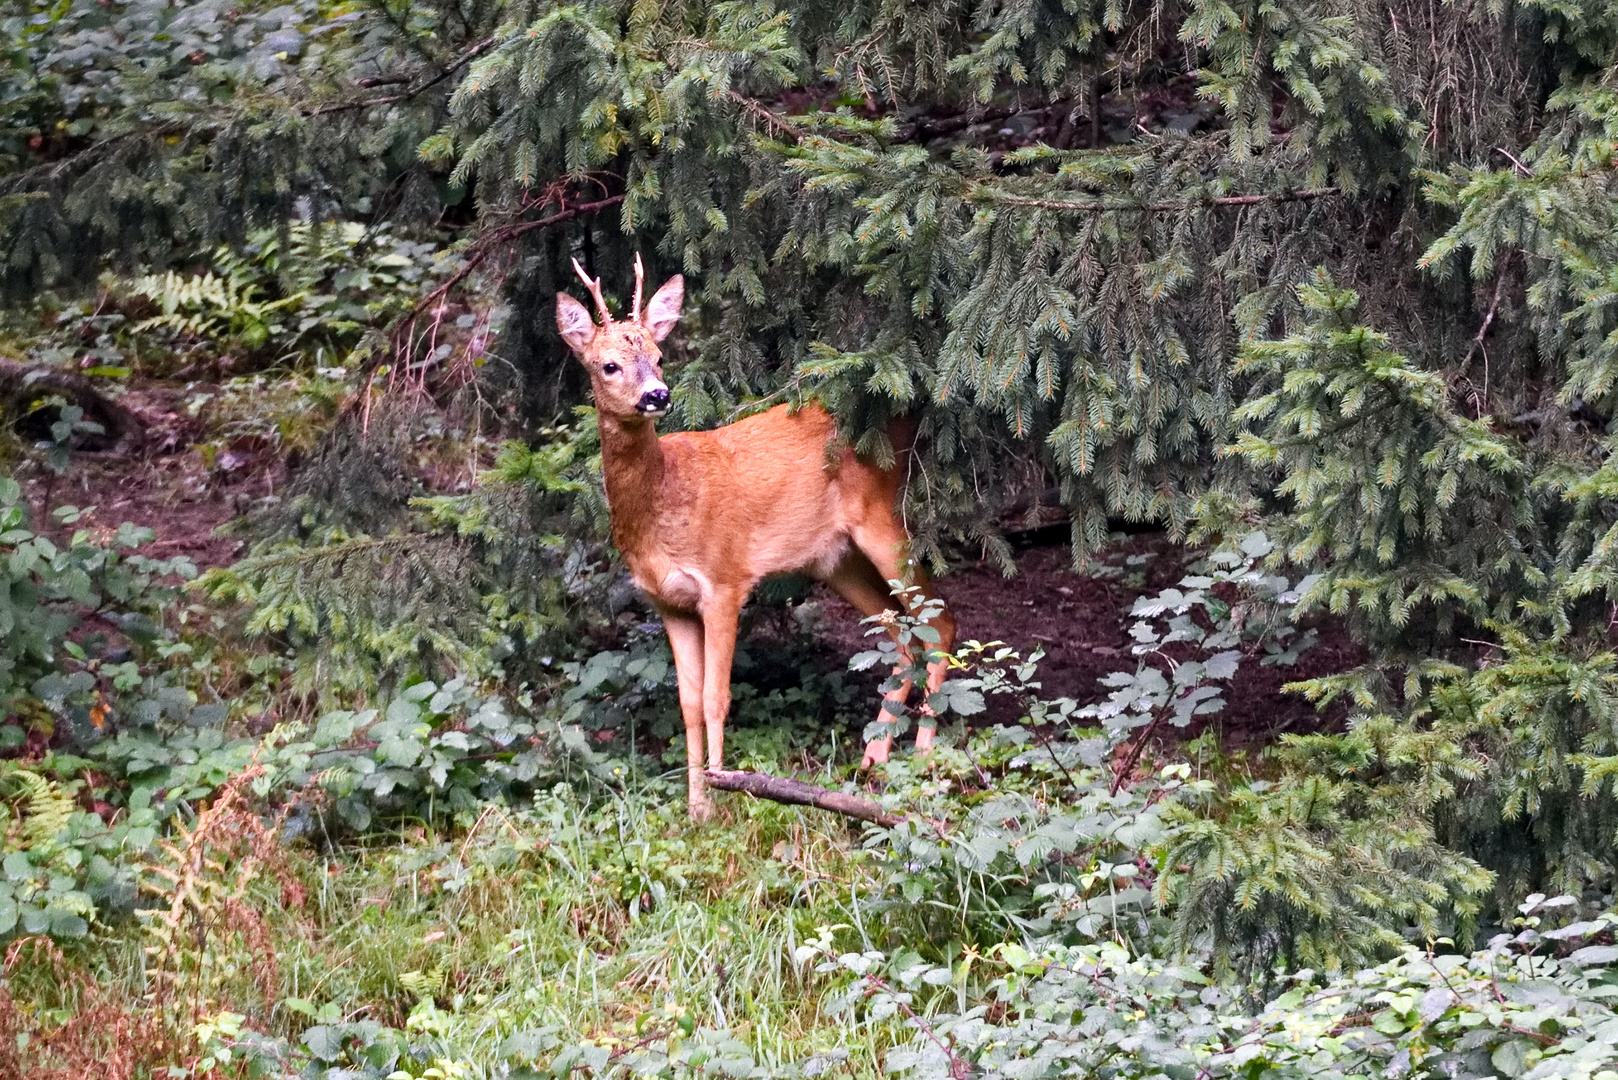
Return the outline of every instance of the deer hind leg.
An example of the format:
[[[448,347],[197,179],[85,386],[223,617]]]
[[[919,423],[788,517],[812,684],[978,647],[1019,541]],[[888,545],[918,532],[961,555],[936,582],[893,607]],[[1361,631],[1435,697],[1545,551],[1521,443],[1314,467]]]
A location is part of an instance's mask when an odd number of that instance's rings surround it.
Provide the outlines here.
[[[730,679],[738,630],[738,621],[745,594],[718,593],[705,606],[702,613],[704,641],[704,673],[702,699],[702,713],[706,728],[708,768],[722,769],[724,726],[731,702]]]
[[[693,820],[704,821],[713,815],[703,774],[704,754],[704,707],[705,665],[704,628],[701,620],[691,615],[663,612],[664,623],[675,661],[681,711],[686,733],[688,768],[688,806]]]
[[[889,510],[852,530],[853,542],[867,558],[877,575],[882,579],[885,593],[887,580],[896,580],[920,587],[924,597],[932,597],[925,570],[911,558],[909,536]],[[941,636],[936,648],[947,656],[952,651],[956,629],[955,623],[946,606],[934,616],[929,624]],[[932,694],[941,687],[946,677],[948,663],[940,659],[927,664],[927,694]],[[867,763],[886,761],[889,739],[874,740],[866,753]],[[923,753],[930,749],[934,727],[917,725],[916,750]],[[922,715],[931,717],[933,711],[924,701],[921,707]],[[884,600],[884,608],[895,609],[898,603],[890,598]],[[907,681],[901,690],[907,697],[910,685]],[[903,653],[907,664],[912,658],[906,649]]]
[[[895,610],[896,606],[882,576],[867,557],[858,550],[850,550],[826,579],[827,583],[863,615],[868,617]],[[903,679],[902,684],[884,695],[884,705],[876,719],[890,721],[898,714],[889,710],[888,702],[896,703],[891,708],[902,708],[910,693],[912,685],[910,679]],[[883,736],[867,744],[861,768],[888,761],[891,736]],[[895,669],[895,674],[903,674],[910,661],[910,653],[904,646],[900,646],[906,664]],[[888,631],[897,643],[897,627]]]

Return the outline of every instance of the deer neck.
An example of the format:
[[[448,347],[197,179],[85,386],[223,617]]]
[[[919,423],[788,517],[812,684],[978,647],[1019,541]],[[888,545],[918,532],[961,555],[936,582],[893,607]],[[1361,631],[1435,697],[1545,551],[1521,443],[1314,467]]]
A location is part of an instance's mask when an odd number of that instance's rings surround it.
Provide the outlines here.
[[[650,420],[625,420],[598,414],[604,480],[615,543],[628,559],[638,556],[647,548],[655,535],[665,473],[665,459],[660,440]]]

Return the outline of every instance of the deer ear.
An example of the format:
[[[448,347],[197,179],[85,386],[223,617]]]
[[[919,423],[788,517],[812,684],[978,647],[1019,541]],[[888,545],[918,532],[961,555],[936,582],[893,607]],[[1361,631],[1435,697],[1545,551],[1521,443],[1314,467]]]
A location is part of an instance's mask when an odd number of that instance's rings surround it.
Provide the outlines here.
[[[581,354],[595,336],[596,326],[589,312],[581,303],[565,292],[558,292],[556,302],[556,321],[561,337],[574,352]]]
[[[651,334],[654,340],[660,342],[666,338],[680,318],[683,304],[683,276],[677,274],[660,287],[647,304],[642,321]]]

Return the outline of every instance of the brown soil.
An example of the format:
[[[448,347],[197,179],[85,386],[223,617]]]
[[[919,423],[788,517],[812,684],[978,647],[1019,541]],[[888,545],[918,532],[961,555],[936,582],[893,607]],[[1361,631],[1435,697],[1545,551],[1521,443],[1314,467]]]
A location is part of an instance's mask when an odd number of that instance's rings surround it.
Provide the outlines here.
[[[964,565],[935,584],[958,623],[958,641],[1002,641],[1027,657],[1039,646],[1046,653],[1037,670],[1042,698],[1070,697],[1085,705],[1106,697],[1097,680],[1110,672],[1135,669],[1137,661],[1130,650],[1128,613],[1136,597],[1176,583],[1185,573],[1185,553],[1158,535],[1136,536],[1121,547],[1120,554],[1149,555],[1143,582],[1133,585],[1073,570],[1066,543],[1029,544],[1016,552],[1016,575],[1008,578],[987,561]],[[1332,712],[1323,717],[1299,694],[1282,692],[1283,684],[1346,669],[1363,661],[1364,654],[1334,621],[1315,622],[1320,638],[1293,666],[1261,666],[1256,659],[1245,663],[1226,695],[1227,707],[1211,718],[1229,747],[1266,745],[1285,733],[1321,730],[1341,719]],[[821,590],[823,635],[830,649],[845,656],[871,648],[858,612],[829,591]],[[992,698],[984,722],[1001,723],[1016,720],[1017,710],[1007,698]],[[1180,734],[1189,737],[1201,730],[1195,727]]]
[[[140,549],[142,554],[162,558],[187,556],[201,569],[231,563],[246,544],[239,538],[215,535],[217,530],[247,510],[254,500],[276,493],[285,478],[285,465],[271,448],[243,444],[226,447],[210,469],[194,444],[201,426],[184,409],[186,391],[172,385],[149,384],[133,387],[118,400],[139,417],[146,431],[135,449],[76,452],[67,475],[59,479],[34,468],[19,477],[34,508],[34,526],[61,540],[80,528],[112,530],[126,522],[151,528],[157,539]],[[94,509],[69,528],[41,514],[44,509],[66,504]]]

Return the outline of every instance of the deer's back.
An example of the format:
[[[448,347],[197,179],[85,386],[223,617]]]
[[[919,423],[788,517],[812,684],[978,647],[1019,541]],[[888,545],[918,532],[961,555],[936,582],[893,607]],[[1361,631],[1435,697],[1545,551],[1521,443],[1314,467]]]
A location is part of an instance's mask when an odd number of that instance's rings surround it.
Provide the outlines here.
[[[661,438],[665,457],[663,536],[670,562],[698,570],[713,583],[747,588],[768,574],[804,570],[827,574],[848,547],[850,529],[871,513],[892,514],[899,483],[898,473],[860,461],[848,448],[834,446],[835,422],[821,407],[811,405],[792,413],[784,405],[713,431],[672,434]]]

